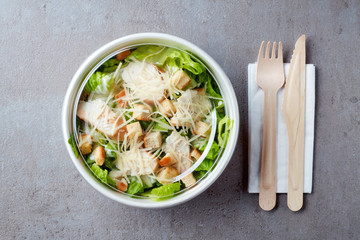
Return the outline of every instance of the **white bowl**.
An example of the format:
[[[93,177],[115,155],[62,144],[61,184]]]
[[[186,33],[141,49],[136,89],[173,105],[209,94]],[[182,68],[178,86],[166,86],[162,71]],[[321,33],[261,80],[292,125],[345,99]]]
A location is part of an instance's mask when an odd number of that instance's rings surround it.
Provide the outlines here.
[[[231,83],[226,75],[219,65],[208,54],[198,47],[191,43],[181,38],[166,34],[156,33],[140,33],[122,37],[107,44],[96,51],[83,62],[73,77],[67,90],[64,101],[62,112],[62,127],[65,144],[69,154],[76,168],[89,184],[106,196],[121,203],[131,206],[143,208],[164,208],[174,206],[185,202],[195,197],[207,189],[221,174],[229,162],[236,146],[239,130],[239,114],[237,100]],[[106,186],[93,176],[82,158],[76,158],[70,146],[67,142],[73,129],[72,125],[73,121],[73,110],[77,94],[84,80],[89,73],[101,60],[120,49],[137,44],[155,44],[178,48],[190,52],[206,65],[208,69],[213,75],[218,84],[225,103],[226,114],[233,120],[233,126],[230,132],[227,145],[216,165],[211,172],[194,186],[171,198],[161,201],[153,201],[149,199],[144,199],[132,198],[114,190]]]

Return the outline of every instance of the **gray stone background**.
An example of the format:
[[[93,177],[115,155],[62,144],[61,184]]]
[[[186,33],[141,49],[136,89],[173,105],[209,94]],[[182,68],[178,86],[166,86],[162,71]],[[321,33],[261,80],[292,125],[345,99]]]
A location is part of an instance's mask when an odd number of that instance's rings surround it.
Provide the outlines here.
[[[360,150],[359,146],[360,138],[360,1],[204,1],[26,1],[0,0],[0,134],[1,138],[0,171],[0,239],[183,239],[360,239]],[[61,109],[66,89],[74,73],[85,58],[105,43],[128,34],[151,31],[169,33],[189,40],[207,51],[223,68],[231,80],[238,98],[241,117],[241,127],[237,149],[229,165],[217,182],[201,195],[187,203],[173,208],[161,210],[146,210],[127,207],[104,197],[84,181],[73,165],[64,146],[61,130]],[[259,45],[262,40],[283,41],[285,58],[288,62],[296,40],[304,32],[307,36],[307,62],[316,64],[316,115],[313,194],[305,196],[304,209],[294,214],[286,207],[286,195],[279,195],[276,210],[265,212],[258,207],[258,195],[246,193],[247,175],[247,64],[256,60]]]

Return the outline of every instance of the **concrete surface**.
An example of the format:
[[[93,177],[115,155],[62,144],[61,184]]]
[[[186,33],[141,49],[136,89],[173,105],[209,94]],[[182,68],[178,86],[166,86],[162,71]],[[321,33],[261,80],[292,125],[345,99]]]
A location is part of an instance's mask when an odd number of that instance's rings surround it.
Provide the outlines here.
[[[0,112],[1,160],[0,185],[0,239],[211,239],[359,239],[360,231],[360,144],[360,5],[359,1],[180,1],[28,1],[0,0]],[[179,36],[191,41],[205,50],[222,66],[232,81],[240,104],[241,124],[240,141],[231,162],[220,179],[204,193],[186,204],[174,208],[162,210],[141,210],[127,207],[104,197],[84,181],[73,165],[65,149],[61,132],[61,108],[64,95],[73,74],[85,58],[102,45],[114,39],[128,34],[147,31],[164,32]],[[305,206],[301,212],[291,213],[286,206],[286,195],[278,195],[278,207],[270,212],[263,212],[258,205],[258,195],[246,193],[247,177],[247,63],[255,61],[261,40],[283,40],[286,60],[288,60],[295,41],[302,33],[307,33],[307,62],[316,64],[317,76],[317,91],[313,195],[305,195]]]

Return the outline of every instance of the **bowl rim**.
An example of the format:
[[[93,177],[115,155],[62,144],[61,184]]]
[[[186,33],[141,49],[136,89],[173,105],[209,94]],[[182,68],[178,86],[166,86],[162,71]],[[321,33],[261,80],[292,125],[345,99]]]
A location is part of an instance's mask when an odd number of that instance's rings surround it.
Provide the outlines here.
[[[111,199],[129,206],[143,208],[165,208],[175,206],[190,200],[202,193],[216,181],[230,161],[236,146],[238,137],[240,121],[237,99],[234,90],[230,81],[226,74],[213,58],[200,48],[186,40],[169,34],[148,32],[149,33],[140,33],[128,35],[114,40],[104,45],[90,55],[80,66],[74,75],[65,94],[62,111],[62,128],[65,144],[69,154],[76,168],[87,182],[98,191]],[[131,198],[109,188],[94,177],[89,171],[82,159],[76,157],[68,143],[70,135],[71,121],[73,102],[77,84],[82,81],[91,68],[93,64],[100,61],[102,57],[108,53],[120,48],[138,43],[150,43],[164,43],[189,51],[207,65],[216,78],[221,89],[227,96],[223,96],[230,116],[233,121],[233,127],[229,135],[229,139],[221,157],[212,171],[208,176],[193,187],[184,192],[169,199],[161,201],[156,201],[141,199]]]

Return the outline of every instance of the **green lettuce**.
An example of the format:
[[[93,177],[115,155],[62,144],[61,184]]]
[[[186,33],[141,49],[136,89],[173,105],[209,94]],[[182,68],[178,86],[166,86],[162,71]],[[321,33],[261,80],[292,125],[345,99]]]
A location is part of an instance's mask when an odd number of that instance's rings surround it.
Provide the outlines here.
[[[143,130],[146,130],[148,128],[151,123],[151,121],[139,121],[141,126]]]
[[[143,192],[144,191],[144,187],[143,185],[137,178],[133,177],[132,179],[131,177],[131,181],[128,187],[127,192],[128,194],[132,194],[132,195]]]
[[[79,157],[79,153],[77,147],[76,148],[76,143],[75,138],[73,133],[71,133],[70,136],[69,140],[68,138],[68,143],[69,143],[77,159]]]
[[[134,50],[127,58],[128,62],[132,57],[140,61],[145,60],[154,64],[160,67],[164,67],[166,65],[170,67],[176,67],[180,69],[184,69],[196,75],[200,74],[206,70],[204,66],[198,62],[193,60],[190,55],[182,51],[173,48],[169,48],[160,46],[154,46],[152,45],[148,46],[141,46]]]
[[[115,150],[113,146],[109,143],[106,145],[105,146],[105,160],[103,166],[104,167],[110,170],[112,170],[116,168],[114,161],[116,157],[116,153],[113,151]],[[86,160],[89,166],[90,166],[94,163],[95,163],[94,153],[92,151],[92,153],[88,155],[87,160]]]
[[[120,61],[115,58],[113,58],[106,61],[106,62],[102,64],[102,66],[97,70],[105,73],[115,72],[120,62]]]
[[[94,162],[95,164],[95,160],[94,155],[92,152],[91,154],[89,154],[87,158],[87,162],[89,166],[93,164]]]
[[[207,158],[211,160],[215,160],[216,157],[220,151],[220,146],[215,142],[217,141],[213,141],[212,145],[206,157]],[[208,140],[206,139],[196,139],[194,142],[194,147],[201,151],[202,152],[204,151],[207,145]]]
[[[155,181],[157,180],[153,178],[148,176],[149,175],[145,175],[141,176],[141,179],[144,186],[144,188],[152,188],[157,181]]]
[[[229,132],[232,127],[232,120],[226,116],[219,121],[218,126],[218,130],[217,128],[218,134],[217,136],[218,144],[221,146],[225,147],[226,144],[229,136]]]
[[[154,197],[160,198],[169,196],[179,191],[180,191],[181,186],[180,183],[176,182],[177,183],[173,183],[166,185],[155,188],[152,189],[149,196]]]
[[[88,92],[96,91],[95,92],[95,93],[102,94],[108,94],[111,89],[113,85],[114,80],[113,79],[112,74],[105,73],[98,71],[91,75],[85,86],[85,90]]]
[[[103,182],[112,186],[114,186],[116,185],[115,181],[110,178],[106,169],[103,169],[100,167],[95,163],[93,163],[91,167],[91,169],[96,176]]]
[[[201,171],[195,171],[193,172],[193,176],[194,176],[196,180],[198,180],[203,177],[206,173],[208,171],[204,170],[199,170]]]
[[[215,159],[219,153],[220,152],[220,148],[218,144],[214,141],[213,142],[213,143],[206,157],[206,158],[211,160],[215,160]]]
[[[155,131],[162,131],[166,132],[169,130],[163,127],[157,122],[155,122],[153,129]],[[164,117],[161,117],[157,119],[159,120],[163,123],[170,126],[166,119]]]
[[[108,143],[108,145],[107,143],[105,147],[106,157],[108,158],[115,159],[117,156],[115,150],[116,150],[114,146],[110,143]]]
[[[139,179],[135,177],[130,177],[130,183],[128,187],[127,192],[129,194],[135,195],[136,194],[143,193],[145,189],[153,187],[156,181],[156,180],[144,175],[145,176],[141,176],[141,181],[139,181]]]
[[[114,162],[114,159],[106,157],[104,162],[103,166],[110,170],[117,169]]]
[[[215,83],[213,87],[213,81],[211,77],[207,74],[209,76],[204,80],[207,80],[207,86],[206,90],[209,95],[213,97],[219,98],[223,98],[222,97],[219,92],[219,90],[216,86],[216,85]]]
[[[195,170],[196,171],[209,171],[211,168],[214,162],[213,160],[207,159],[205,158],[201,163]]]

